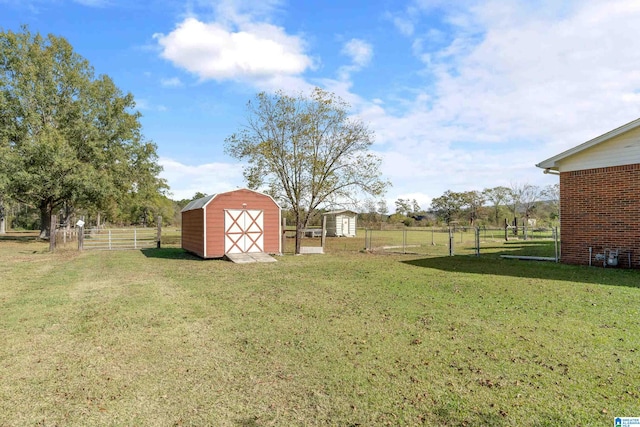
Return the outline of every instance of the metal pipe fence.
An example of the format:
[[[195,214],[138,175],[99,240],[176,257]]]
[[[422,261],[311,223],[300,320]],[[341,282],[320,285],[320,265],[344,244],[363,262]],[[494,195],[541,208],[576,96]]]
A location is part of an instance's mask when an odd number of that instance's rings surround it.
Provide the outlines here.
[[[157,244],[157,230],[154,228],[142,227],[144,228],[132,227],[134,228],[108,229],[91,228],[83,230],[82,250],[105,250],[128,249],[137,249],[154,248]]]

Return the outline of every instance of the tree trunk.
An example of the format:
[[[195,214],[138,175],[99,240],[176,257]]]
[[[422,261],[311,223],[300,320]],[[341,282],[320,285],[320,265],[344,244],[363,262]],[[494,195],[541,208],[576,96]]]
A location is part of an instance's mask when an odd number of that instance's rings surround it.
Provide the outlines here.
[[[71,218],[73,214],[73,210],[69,205],[65,203],[64,216],[63,222],[68,233],[69,232],[71,231],[71,225],[72,221]]]
[[[6,227],[5,216],[6,218],[4,204],[0,199],[0,234],[6,234]]]
[[[296,225],[295,246],[295,255],[300,254],[301,240],[302,234],[303,224],[300,218],[296,218]]]
[[[40,233],[39,237],[43,239],[47,239],[50,237],[51,229],[51,217],[53,209],[51,202],[47,200],[40,203]]]

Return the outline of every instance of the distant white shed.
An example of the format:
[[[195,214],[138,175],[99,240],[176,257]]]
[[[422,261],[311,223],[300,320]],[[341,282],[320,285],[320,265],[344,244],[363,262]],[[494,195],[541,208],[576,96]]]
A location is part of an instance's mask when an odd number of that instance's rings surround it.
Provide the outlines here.
[[[357,213],[349,210],[337,210],[335,211],[327,212],[323,214],[326,218],[326,235],[332,237],[332,236],[345,237],[356,237]]]

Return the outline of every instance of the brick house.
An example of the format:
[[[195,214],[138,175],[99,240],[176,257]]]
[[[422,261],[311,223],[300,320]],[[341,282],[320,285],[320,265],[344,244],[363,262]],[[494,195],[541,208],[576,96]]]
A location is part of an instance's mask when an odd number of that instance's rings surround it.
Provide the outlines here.
[[[561,262],[569,264],[618,266],[624,268],[640,268],[640,119],[633,121],[537,164],[546,173],[559,174],[560,184]]]

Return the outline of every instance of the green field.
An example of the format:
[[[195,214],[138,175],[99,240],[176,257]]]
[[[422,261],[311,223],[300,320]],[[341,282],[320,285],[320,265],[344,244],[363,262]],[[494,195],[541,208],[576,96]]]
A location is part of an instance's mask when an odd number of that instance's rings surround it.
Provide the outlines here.
[[[637,271],[582,267],[499,259],[498,253],[550,253],[550,242],[492,242],[481,257],[465,255],[366,253],[361,239],[330,239],[326,255],[278,257],[278,263],[235,265],[225,261],[196,259],[174,247],[141,251],[77,252],[69,248],[47,253],[47,244],[20,237],[0,238],[0,426],[45,425],[263,426],[318,425],[355,426],[385,425],[512,426],[611,426],[615,416],[640,416],[640,276]]]

